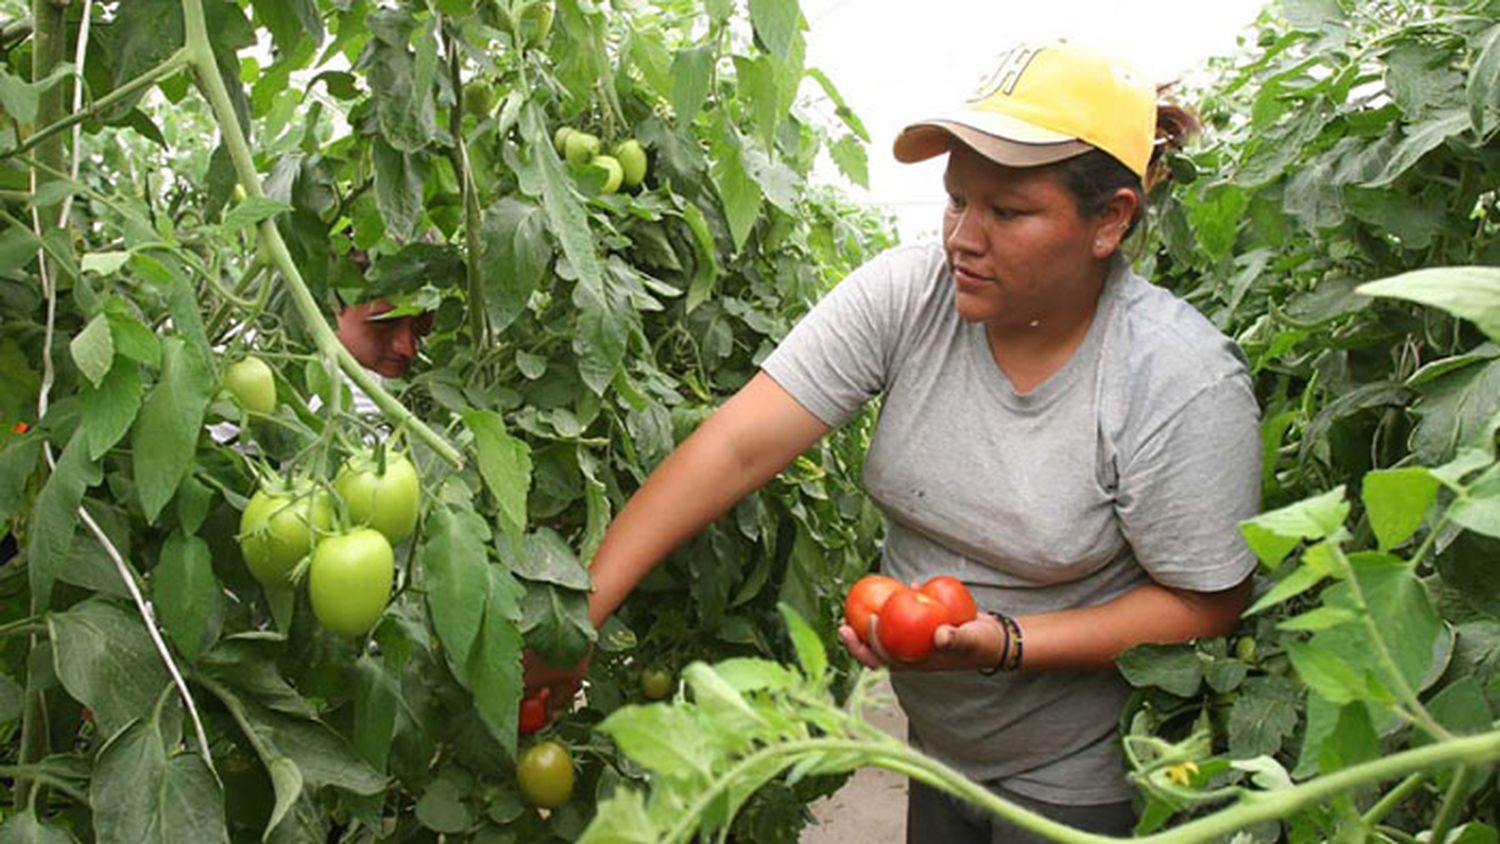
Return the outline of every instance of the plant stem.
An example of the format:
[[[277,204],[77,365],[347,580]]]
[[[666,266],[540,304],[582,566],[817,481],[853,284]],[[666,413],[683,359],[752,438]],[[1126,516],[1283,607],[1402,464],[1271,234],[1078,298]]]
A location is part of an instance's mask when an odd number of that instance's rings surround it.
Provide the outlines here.
[[[65,780],[50,773],[38,766],[28,765],[11,766],[7,765],[0,765],[0,777],[8,777],[18,782],[29,781],[54,788],[68,795],[80,803],[85,805],[89,802],[87,794]]]
[[[1429,841],[1444,842],[1450,830],[1462,811],[1466,801],[1468,791],[1474,776],[1473,766],[1466,765],[1459,768],[1446,794],[1441,808],[1433,824]]]
[[[1387,793],[1373,806],[1364,814],[1362,819],[1367,827],[1374,827],[1392,811],[1412,792],[1421,786],[1426,779],[1426,774],[1419,772],[1412,774]]]
[[[273,220],[268,219],[258,223],[258,231],[267,255],[283,277],[293,302],[320,352],[338,362],[339,367],[386,415],[393,425],[404,425],[450,464],[460,468],[465,461],[462,454],[386,391],[348,352],[333,332],[308,288]],[[185,46],[198,86],[211,108],[233,162],[238,180],[250,197],[264,196],[251,149],[240,127],[211,47],[201,0],[182,0],[186,37]]]

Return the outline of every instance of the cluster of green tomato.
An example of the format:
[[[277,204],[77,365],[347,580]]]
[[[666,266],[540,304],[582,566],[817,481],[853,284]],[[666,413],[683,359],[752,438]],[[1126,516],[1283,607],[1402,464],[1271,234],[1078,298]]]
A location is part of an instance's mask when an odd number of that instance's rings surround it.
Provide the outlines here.
[[[558,153],[572,165],[597,167],[606,171],[606,178],[600,190],[604,194],[613,194],[622,187],[629,189],[635,188],[643,182],[647,172],[647,156],[640,142],[632,138],[621,141],[614,146],[608,154],[601,153],[602,144],[598,136],[572,127],[562,126],[555,131],[553,141]]]
[[[340,636],[357,637],[370,631],[386,609],[394,580],[394,547],[414,534],[420,507],[421,481],[411,460],[403,454],[365,452],[346,458],[331,486],[352,528],[336,531],[333,496],[309,479],[264,483],[251,497],[241,515],[239,541],[243,556],[252,576],[269,589],[296,589],[304,558],[308,593],[315,616],[324,628]],[[275,384],[269,367],[260,359],[248,356],[226,370],[224,385],[245,408],[258,413],[271,413],[276,407]]]

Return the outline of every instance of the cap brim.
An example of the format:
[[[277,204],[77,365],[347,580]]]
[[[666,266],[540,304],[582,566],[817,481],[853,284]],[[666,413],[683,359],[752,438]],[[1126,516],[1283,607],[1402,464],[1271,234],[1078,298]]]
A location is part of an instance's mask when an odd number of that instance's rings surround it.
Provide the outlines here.
[[[906,163],[922,161],[948,152],[955,138],[994,162],[1007,166],[1024,167],[1045,165],[1077,156],[1092,150],[1093,146],[1081,141],[1030,127],[1033,131],[1026,133],[1036,140],[1016,140],[1009,137],[1002,137],[955,120],[932,120],[907,126],[895,139],[893,150],[896,160]]]

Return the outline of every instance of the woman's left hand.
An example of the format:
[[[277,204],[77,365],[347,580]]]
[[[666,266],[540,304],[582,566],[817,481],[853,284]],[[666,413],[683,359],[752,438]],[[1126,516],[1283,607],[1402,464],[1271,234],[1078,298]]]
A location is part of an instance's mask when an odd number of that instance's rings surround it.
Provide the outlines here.
[[[881,647],[878,635],[878,617],[872,613],[869,632],[863,641],[846,622],[839,627],[839,638],[857,661],[869,668],[889,667],[893,670],[911,670],[928,671],[989,669],[999,663],[1005,634],[998,620],[986,613],[959,626],[940,625],[935,632],[933,649],[930,655],[918,662],[906,662],[894,659]]]

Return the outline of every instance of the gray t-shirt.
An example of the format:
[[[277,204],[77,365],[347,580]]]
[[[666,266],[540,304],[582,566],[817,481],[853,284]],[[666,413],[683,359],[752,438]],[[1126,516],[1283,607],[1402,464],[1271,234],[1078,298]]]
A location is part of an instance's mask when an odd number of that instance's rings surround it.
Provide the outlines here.
[[[763,364],[764,371],[823,422],[840,426],[873,397],[883,400],[864,469],[865,489],[888,519],[882,570],[906,583],[946,572],[965,581],[982,609],[1021,615],[1104,603],[1150,580],[1176,588],[1215,592],[1239,584],[1256,565],[1236,525],[1258,512],[1260,469],[1258,410],[1242,355],[1234,344],[1193,308],[1134,274],[1122,258],[1113,266],[1086,337],[1065,366],[1029,393],[1017,393],[993,359],[982,324],[962,322],[955,307],[954,284],[938,243],[890,249],[851,274],[805,316]],[[916,746],[979,781],[999,780],[1016,793],[1051,802],[1083,805],[1129,798],[1115,732],[1128,687],[1115,671],[1024,671],[986,677],[972,671],[892,673]]]

